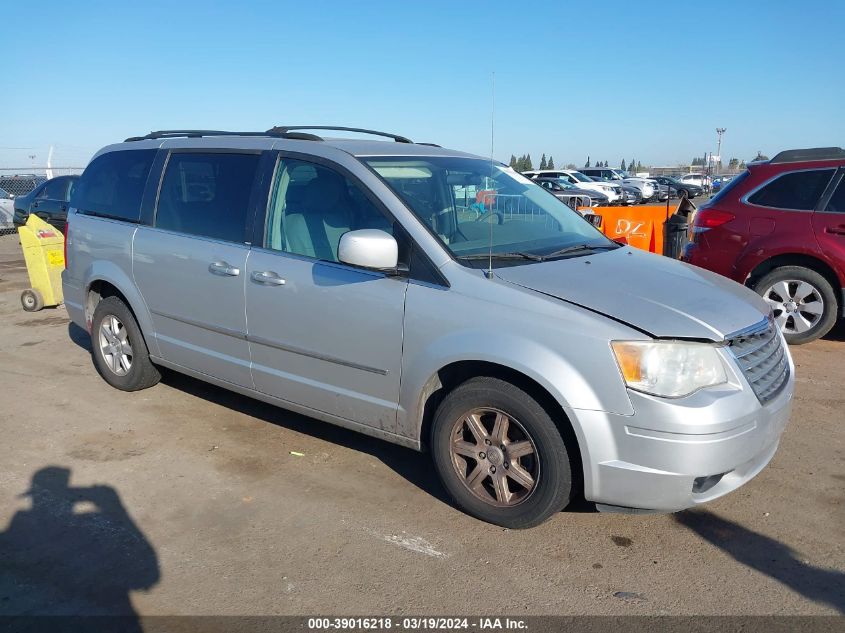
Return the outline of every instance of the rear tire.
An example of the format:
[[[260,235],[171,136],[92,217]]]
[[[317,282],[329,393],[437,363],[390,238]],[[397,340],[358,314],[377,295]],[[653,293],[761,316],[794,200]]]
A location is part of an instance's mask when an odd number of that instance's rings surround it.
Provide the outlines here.
[[[814,270],[800,266],[783,266],[770,272],[754,284],[754,288],[773,309],[775,320],[790,345],[800,345],[817,339],[828,333],[835,324],[839,313],[839,304],[833,287],[826,278]]]
[[[446,396],[437,409],[432,427],[430,446],[436,469],[444,486],[458,507],[467,513],[484,521],[505,527],[518,529],[536,526],[564,508],[568,504],[573,493],[572,476],[569,454],[560,432],[547,411],[525,391],[505,381],[489,377],[477,377],[463,383]]]
[[[689,195],[689,191],[685,189],[682,189],[678,190],[678,198],[682,200],[690,197]]]
[[[98,371],[105,381],[115,388],[125,391],[136,391],[150,387],[159,382],[161,375],[150,359],[143,335],[130,309],[118,297],[110,296],[100,301],[94,311],[91,336],[93,361]]]

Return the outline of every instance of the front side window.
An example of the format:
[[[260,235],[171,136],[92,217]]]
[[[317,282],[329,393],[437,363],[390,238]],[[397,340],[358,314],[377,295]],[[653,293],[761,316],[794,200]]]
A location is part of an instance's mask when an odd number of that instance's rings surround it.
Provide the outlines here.
[[[373,157],[362,159],[377,173],[459,261],[467,262],[478,260],[492,252],[500,261],[535,260],[572,248],[579,252],[591,248],[612,248],[614,244],[563,202],[547,193],[541,186],[501,166],[481,159],[445,157]]]
[[[358,185],[333,169],[319,164],[293,159],[281,158],[277,166],[267,217],[264,246],[270,249],[332,262],[338,262],[337,252],[341,236],[348,231],[361,229],[379,229],[393,235],[392,222],[379,211]]]
[[[106,153],[99,156],[92,161],[85,170],[74,189],[70,204],[81,212],[110,218],[137,222],[140,217],[141,200],[156,150],[126,150]]]
[[[219,153],[173,153],[168,160],[160,190],[155,222],[155,227],[188,234],[231,242],[243,243],[246,239],[246,222],[251,192],[259,161],[259,154]]]
[[[39,194],[38,198],[44,198],[54,200],[65,200],[65,197],[67,189],[67,179],[63,178],[60,178],[49,181]]]
[[[579,172],[573,172],[570,174],[568,174],[571,180],[575,182],[592,182],[591,178]]]
[[[834,172],[833,168],[799,171],[782,174],[748,197],[748,203],[760,206],[782,209],[799,210],[813,210]]]

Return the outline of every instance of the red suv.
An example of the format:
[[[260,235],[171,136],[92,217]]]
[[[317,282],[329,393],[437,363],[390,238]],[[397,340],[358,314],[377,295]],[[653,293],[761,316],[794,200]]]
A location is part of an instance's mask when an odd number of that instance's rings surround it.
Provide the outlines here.
[[[790,344],[802,344],[823,336],[833,327],[845,304],[845,155],[841,147],[782,151],[769,161],[749,164],[748,170],[735,178],[695,212],[683,260],[726,276],[755,290],[771,305],[775,319]]]

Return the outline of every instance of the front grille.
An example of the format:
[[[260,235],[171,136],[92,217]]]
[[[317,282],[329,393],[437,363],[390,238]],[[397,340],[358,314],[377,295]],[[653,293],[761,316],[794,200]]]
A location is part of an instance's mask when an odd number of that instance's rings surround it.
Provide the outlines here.
[[[768,320],[754,328],[729,338],[728,346],[761,403],[765,404],[776,396],[786,384],[789,376],[789,366],[784,345],[777,328],[772,321]]]

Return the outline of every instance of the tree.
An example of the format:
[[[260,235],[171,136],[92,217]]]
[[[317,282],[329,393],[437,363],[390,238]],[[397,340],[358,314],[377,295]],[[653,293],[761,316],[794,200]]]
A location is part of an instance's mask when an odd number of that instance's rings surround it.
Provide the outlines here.
[[[544,152],[541,157],[541,159],[539,167],[540,170],[545,170],[547,169],[547,165],[546,156]]]
[[[765,155],[760,151],[758,149],[757,156],[751,160],[753,161],[751,162],[760,161],[764,161],[769,160],[769,157]]]
[[[635,173],[636,171],[636,163],[635,159],[632,158],[630,162],[629,163],[629,168],[628,166],[629,171]]]
[[[642,172],[643,170],[643,166],[641,162],[638,162],[637,165],[637,172]]]
[[[729,169],[733,170],[737,169],[739,164],[739,160],[736,158],[731,158],[729,161],[728,165]]]
[[[550,154],[547,164],[547,169],[555,169],[555,166],[554,161],[552,156]]]
[[[533,166],[530,154],[526,154],[525,161],[525,170],[533,170]]]
[[[589,168],[591,166],[590,157],[588,156],[587,160],[584,166],[585,168]]]
[[[514,169],[517,169],[517,158],[513,155],[511,155],[509,163],[509,166]]]
[[[625,171],[627,170],[626,163],[625,159],[623,158],[621,162],[620,170]]]
[[[566,163],[565,169],[572,170],[576,170],[577,168],[577,166],[573,163],[568,163],[567,165]]]

